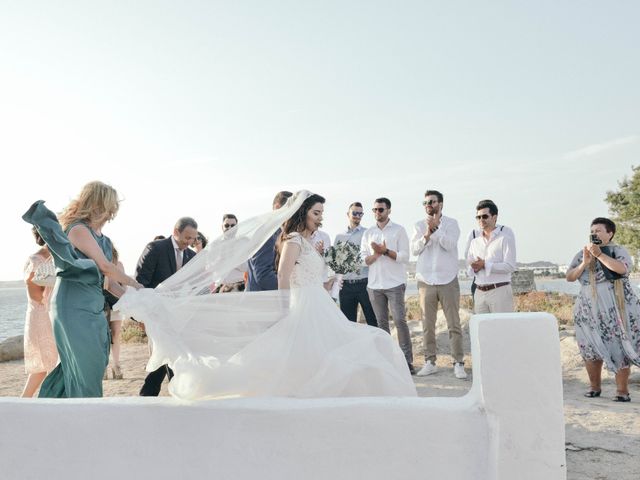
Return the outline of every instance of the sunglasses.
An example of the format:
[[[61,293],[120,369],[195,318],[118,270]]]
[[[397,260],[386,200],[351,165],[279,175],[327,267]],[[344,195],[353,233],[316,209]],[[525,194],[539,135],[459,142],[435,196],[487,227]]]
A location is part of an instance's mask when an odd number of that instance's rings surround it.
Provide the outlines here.
[[[439,203],[438,202],[437,200],[425,200],[427,201],[423,201],[422,204],[424,206],[429,206],[435,204]]]
[[[228,229],[236,226],[238,224],[230,224],[226,223],[222,226],[226,229]]]
[[[483,214],[481,215],[477,215],[475,216],[476,220],[481,220],[479,219],[486,220],[492,216],[488,214]]]
[[[379,207],[377,208],[372,208],[372,210],[375,214],[376,212],[381,213],[383,212],[387,209],[384,207]]]
[[[353,211],[349,213],[355,217],[362,217],[364,214],[364,212],[359,212]]]

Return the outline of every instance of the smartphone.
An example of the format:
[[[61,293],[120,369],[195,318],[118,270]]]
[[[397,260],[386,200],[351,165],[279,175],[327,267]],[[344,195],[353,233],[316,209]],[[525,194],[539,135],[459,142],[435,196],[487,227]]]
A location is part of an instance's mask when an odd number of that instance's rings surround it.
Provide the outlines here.
[[[602,242],[597,235],[598,234],[591,234],[590,237],[590,243],[595,244],[593,245],[598,245],[602,244]]]

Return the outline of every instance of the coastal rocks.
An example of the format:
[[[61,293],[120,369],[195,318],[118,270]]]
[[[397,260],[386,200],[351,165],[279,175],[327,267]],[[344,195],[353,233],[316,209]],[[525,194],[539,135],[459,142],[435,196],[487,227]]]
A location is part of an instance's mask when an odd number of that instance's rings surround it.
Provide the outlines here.
[[[19,360],[24,358],[24,354],[23,335],[11,337],[1,342],[0,343],[0,362],[15,360]]]

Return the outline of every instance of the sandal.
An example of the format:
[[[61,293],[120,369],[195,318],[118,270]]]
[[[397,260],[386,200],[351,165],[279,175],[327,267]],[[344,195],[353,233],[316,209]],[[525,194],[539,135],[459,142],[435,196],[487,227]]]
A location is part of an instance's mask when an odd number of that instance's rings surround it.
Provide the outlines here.
[[[616,402],[629,402],[631,401],[629,393],[624,395],[617,395],[612,398],[613,401]]]
[[[595,391],[594,390],[590,390],[584,394],[584,397],[591,398],[600,397],[601,394],[601,390]]]

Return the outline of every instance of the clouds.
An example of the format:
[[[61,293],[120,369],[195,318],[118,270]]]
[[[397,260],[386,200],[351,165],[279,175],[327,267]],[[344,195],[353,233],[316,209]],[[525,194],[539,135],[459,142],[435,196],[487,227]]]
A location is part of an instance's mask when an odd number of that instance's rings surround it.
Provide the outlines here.
[[[594,144],[575,150],[569,152],[563,155],[563,159],[568,160],[577,160],[585,158],[597,156],[603,153],[618,149],[626,145],[636,144],[640,142],[640,135],[636,134],[600,143]]]

